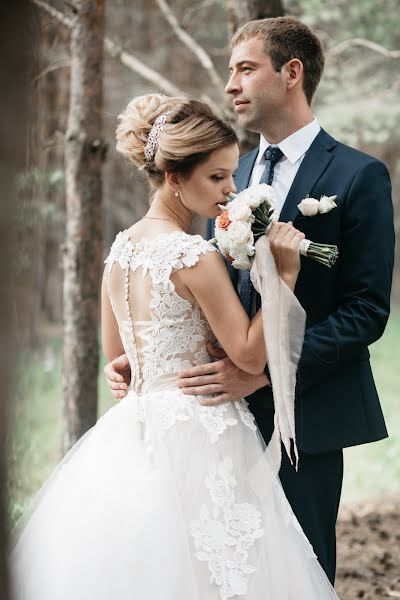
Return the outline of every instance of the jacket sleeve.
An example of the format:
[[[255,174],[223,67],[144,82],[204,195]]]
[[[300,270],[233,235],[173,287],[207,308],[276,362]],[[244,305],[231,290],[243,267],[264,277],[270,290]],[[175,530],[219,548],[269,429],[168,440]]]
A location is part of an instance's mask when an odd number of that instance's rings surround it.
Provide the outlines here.
[[[391,287],[394,257],[394,227],[390,177],[385,165],[377,160],[373,160],[358,171],[349,190],[343,214],[342,233],[340,252],[338,303],[337,310],[321,322],[306,329],[302,354],[298,371],[298,382],[302,392],[335,372],[344,361],[357,359],[362,351],[382,336],[389,316]]]

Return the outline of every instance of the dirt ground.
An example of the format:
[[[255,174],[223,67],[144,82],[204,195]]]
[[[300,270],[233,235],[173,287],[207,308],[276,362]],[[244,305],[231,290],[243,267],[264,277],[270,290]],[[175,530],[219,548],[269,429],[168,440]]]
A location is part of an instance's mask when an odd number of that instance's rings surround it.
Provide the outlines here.
[[[400,496],[380,498],[376,501],[365,502],[355,505],[345,505],[341,508],[337,529],[338,551],[338,558],[336,588],[340,600],[375,600],[395,598],[400,598]]]

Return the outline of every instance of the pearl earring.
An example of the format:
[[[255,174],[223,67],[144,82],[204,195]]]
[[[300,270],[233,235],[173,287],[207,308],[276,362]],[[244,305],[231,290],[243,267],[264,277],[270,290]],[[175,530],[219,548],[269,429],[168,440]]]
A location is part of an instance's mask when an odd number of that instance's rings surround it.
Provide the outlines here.
[[[176,196],[174,197],[178,197],[179,196],[179,192],[177,190],[174,195]]]

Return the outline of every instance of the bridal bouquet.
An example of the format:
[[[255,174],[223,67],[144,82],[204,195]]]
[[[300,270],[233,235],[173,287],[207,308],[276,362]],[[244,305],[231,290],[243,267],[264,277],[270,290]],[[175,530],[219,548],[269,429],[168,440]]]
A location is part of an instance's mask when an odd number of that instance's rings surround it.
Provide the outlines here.
[[[227,205],[219,205],[223,213],[216,219],[215,230],[215,237],[211,242],[216,243],[224,257],[237,269],[250,269],[255,251],[255,242],[261,237],[268,234],[268,230],[274,218],[275,197],[272,187],[266,184],[260,184],[251,187],[237,194],[231,194]],[[305,239],[300,242],[299,253],[313,259],[330,268],[336,262],[338,255],[337,246],[314,243]]]

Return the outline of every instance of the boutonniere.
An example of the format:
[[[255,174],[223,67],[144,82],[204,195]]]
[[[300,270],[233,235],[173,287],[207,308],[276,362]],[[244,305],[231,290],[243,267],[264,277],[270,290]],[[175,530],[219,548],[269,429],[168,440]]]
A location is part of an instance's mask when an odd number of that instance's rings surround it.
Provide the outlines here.
[[[319,213],[324,214],[329,212],[333,209],[337,207],[337,205],[335,202],[337,195],[331,196],[322,195],[319,201],[314,198],[308,197],[302,200],[297,206],[301,213],[305,216],[309,217],[314,216]]]

